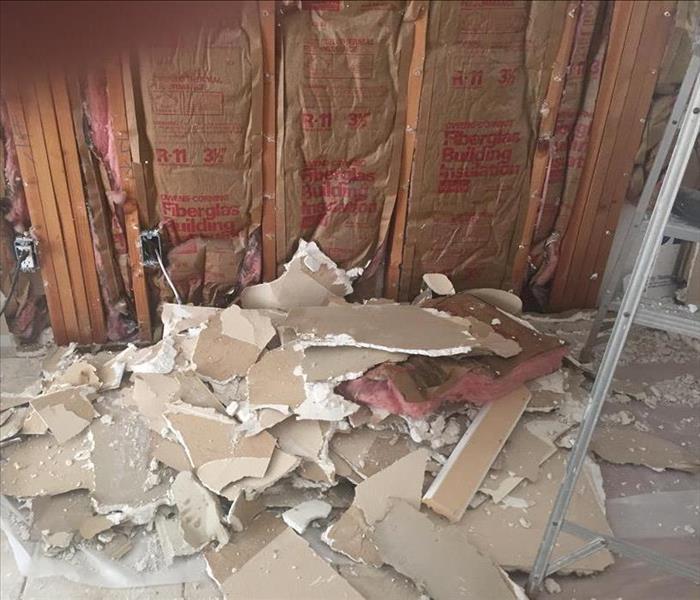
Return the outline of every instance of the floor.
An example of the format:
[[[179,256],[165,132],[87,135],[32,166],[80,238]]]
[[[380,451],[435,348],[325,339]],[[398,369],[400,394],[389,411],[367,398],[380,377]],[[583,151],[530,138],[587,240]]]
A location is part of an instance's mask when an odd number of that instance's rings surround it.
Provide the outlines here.
[[[609,415],[624,410],[661,436],[683,445],[700,454],[700,343],[675,335],[638,328],[634,329],[617,374],[618,378],[642,385],[645,393],[643,400],[631,400],[616,394],[603,413]],[[687,562],[700,565],[700,474],[688,474],[675,471],[656,472],[643,467],[603,464],[602,468],[609,520],[616,534],[637,544],[660,551]],[[159,598],[165,600],[178,599],[193,600],[216,599],[222,597],[211,581],[154,587],[116,590],[90,587],[74,583],[60,577],[41,578],[24,577],[18,572],[7,539],[1,535],[0,598],[4,600],[32,600],[62,598],[74,600],[91,599],[130,600]],[[662,597],[677,600],[694,600],[700,597],[700,588],[688,581],[673,577],[637,561],[619,559],[607,571],[594,577],[554,576],[562,591],[553,594],[542,593],[540,597],[555,600],[657,600]],[[1,335],[0,383],[2,391],[20,391],[34,380],[40,368],[40,357],[17,356],[6,335]],[[568,321],[536,321],[535,326],[557,333],[568,341],[575,352],[585,338],[588,319],[573,318]],[[514,578],[524,584],[525,576],[515,574]]]

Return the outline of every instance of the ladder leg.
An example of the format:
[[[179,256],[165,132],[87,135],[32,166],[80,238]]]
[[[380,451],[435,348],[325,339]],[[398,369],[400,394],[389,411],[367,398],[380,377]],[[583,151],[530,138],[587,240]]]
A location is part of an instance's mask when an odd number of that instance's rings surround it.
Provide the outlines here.
[[[645,287],[651,273],[676,195],[700,129],[700,77],[695,80],[690,102],[684,115],[676,144],[658,198],[643,239],[640,252],[636,260],[628,288],[624,296],[607,346],[591,392],[577,439],[569,457],[563,482],[560,488],[528,581],[528,590],[533,593],[540,588],[548,569],[554,545],[559,534],[574,491],[575,485],[586,457],[587,451],[605,399],[608,394],[615,371]]]
[[[658,148],[656,156],[636,207],[632,221],[624,233],[621,244],[615,246],[614,252],[609,259],[610,268],[606,269],[601,288],[603,292],[599,300],[599,307],[591,327],[585,344],[580,353],[581,362],[589,362],[592,358],[592,351],[603,322],[609,311],[609,306],[619,290],[624,274],[626,253],[632,240],[637,236],[651,201],[658,181],[685,111],[687,107],[694,82],[700,72],[700,54],[694,53],[691,59]]]

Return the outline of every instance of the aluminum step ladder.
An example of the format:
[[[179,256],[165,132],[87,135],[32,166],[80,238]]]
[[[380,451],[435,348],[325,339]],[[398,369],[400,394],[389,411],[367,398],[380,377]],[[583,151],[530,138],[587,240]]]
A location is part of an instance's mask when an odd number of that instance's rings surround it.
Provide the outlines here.
[[[647,213],[667,158],[680,127],[694,84],[700,72],[700,45],[696,45],[670,117],[659,145],[658,151],[629,226],[618,228],[601,287],[602,291],[597,312],[580,356],[581,362],[590,362],[593,356],[593,348],[607,339],[610,333],[609,312],[619,309],[624,279],[629,275],[627,258],[641,232],[648,223]],[[658,303],[643,298],[634,318],[635,323],[653,328],[700,338],[700,312],[694,314],[681,307],[660,307]],[[700,242],[700,229],[673,215],[665,223],[664,236],[691,242]]]
[[[648,205],[665,156],[671,148],[677,128],[678,136],[656,203],[648,222],[640,250],[637,256],[628,286],[621,301],[607,345],[591,391],[577,438],[568,460],[565,475],[559,490],[528,581],[528,592],[533,594],[541,590],[544,579],[560,569],[603,548],[620,555],[642,560],[679,576],[688,577],[700,585],[700,567],[686,564],[656,552],[588,529],[566,520],[566,515],[604,402],[609,392],[612,380],[631,327],[637,315],[641,300],[667,227],[676,195],[700,129],[700,49],[696,44],[691,62],[650,176],[644,189],[643,199]],[[552,562],[552,553],[561,530],[573,535],[585,542],[580,548]]]

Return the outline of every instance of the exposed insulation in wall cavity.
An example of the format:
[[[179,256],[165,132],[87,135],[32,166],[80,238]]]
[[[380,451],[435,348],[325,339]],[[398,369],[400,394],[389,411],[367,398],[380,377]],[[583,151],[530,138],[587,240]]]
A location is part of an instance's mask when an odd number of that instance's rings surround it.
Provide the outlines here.
[[[300,238],[316,241],[323,251],[343,268],[364,267],[383,250],[396,197],[405,112],[405,82],[411,53],[414,5],[410,2],[328,1],[324,2],[302,2],[300,8],[286,5],[280,14],[281,56],[278,131],[278,227],[277,232],[278,264],[286,262]]]
[[[154,157],[153,171],[156,194],[154,211],[167,234],[170,246],[169,259],[171,275],[184,300],[203,304],[222,304],[244,283],[256,283],[260,273],[259,228],[261,216],[261,198],[262,58],[257,3],[230,3],[222,19],[197,25],[166,43],[159,39],[158,45],[143,49],[139,56],[140,83],[148,138]]]
[[[582,2],[571,58],[551,147],[550,166],[545,185],[544,200],[539,212],[535,228],[531,255],[536,271],[531,281],[531,292],[540,305],[546,305],[547,285],[556,270],[560,238],[566,230],[576,196],[587,153],[591,125],[597,97],[605,54],[611,9],[607,4],[595,0]]]
[[[401,282],[401,296],[406,298],[418,291],[422,273],[441,272],[448,274],[457,287],[501,287],[510,275],[514,249],[513,244],[528,198],[531,159],[535,141],[539,110],[562,28],[566,3],[512,1],[499,2],[431,2],[428,26],[428,44],[418,130],[418,139],[411,190]]]

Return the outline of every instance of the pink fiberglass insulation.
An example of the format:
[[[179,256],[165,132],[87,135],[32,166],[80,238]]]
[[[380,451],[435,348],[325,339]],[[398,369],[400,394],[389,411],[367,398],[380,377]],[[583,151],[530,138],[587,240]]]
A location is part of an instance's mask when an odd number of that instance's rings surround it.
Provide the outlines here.
[[[522,362],[505,375],[497,375],[490,369],[481,364],[479,358],[464,359],[464,366],[454,366],[448,379],[435,387],[424,388],[414,377],[415,371],[409,363],[393,365],[380,365],[359,378],[340,385],[339,390],[345,397],[358,403],[386,410],[393,414],[401,414],[418,418],[434,412],[445,402],[468,403],[480,405],[504,396],[526,382],[557,370],[566,352],[565,346],[548,351]],[[430,359],[438,364],[444,359]]]
[[[541,334],[486,303],[466,293],[424,302],[422,306],[437,309],[455,316],[472,318],[485,323],[491,323],[494,331],[502,336],[517,341],[522,352],[510,358],[489,355],[433,358],[415,356],[400,364],[385,363],[372,369],[359,378],[340,385],[337,390],[347,398],[359,403],[384,409],[392,413],[420,417],[435,411],[445,402],[483,404],[507,394],[523,383],[557,370],[567,350],[556,337]]]
[[[107,315],[107,334],[109,341],[126,340],[133,336],[136,331],[136,325],[127,304],[124,291],[130,289],[128,269],[128,249],[126,241],[121,203],[114,200],[123,197],[121,177],[116,150],[114,134],[111,124],[109,99],[104,72],[95,69],[87,75],[83,88],[84,110],[89,130],[89,146],[104,168],[106,179],[103,183],[105,189],[108,207],[103,205],[102,199],[94,197],[93,202],[99,202],[100,206],[91,206],[91,222],[93,243],[98,275],[100,279],[102,295]],[[108,270],[103,267],[106,260],[114,261],[114,268]],[[119,281],[108,281],[108,272],[114,274]],[[102,222],[98,228],[95,221],[98,217]]]
[[[109,100],[104,72],[97,70],[92,70],[87,76],[84,90],[86,107],[89,120],[91,140],[94,150],[103,162],[110,180],[110,186],[113,191],[121,191],[122,185],[115,145],[114,135],[110,120]]]
[[[13,134],[10,124],[5,103],[0,102],[0,120],[4,134],[4,163],[3,167],[4,177],[7,184],[6,197],[9,202],[4,215],[4,219],[11,224],[14,231],[19,232],[25,232],[30,226],[30,221],[20,174]]]

